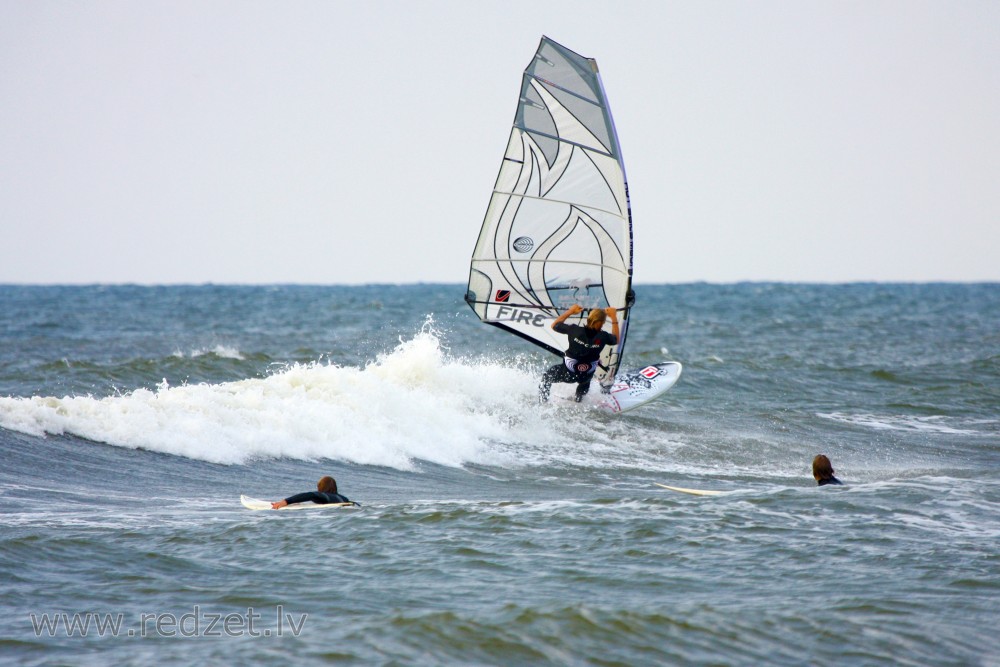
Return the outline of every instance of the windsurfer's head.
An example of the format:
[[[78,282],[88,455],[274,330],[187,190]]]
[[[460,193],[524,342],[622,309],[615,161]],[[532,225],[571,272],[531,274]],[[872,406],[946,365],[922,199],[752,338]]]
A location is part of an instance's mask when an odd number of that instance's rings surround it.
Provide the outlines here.
[[[319,492],[334,494],[338,493],[336,480],[329,476],[325,476],[320,479],[317,486]]]
[[[597,308],[591,310],[588,316],[586,328],[595,329],[601,329],[606,321],[606,312],[602,309]]]
[[[815,457],[812,464],[813,474],[814,478],[818,481],[833,478],[834,474],[831,461],[826,455],[820,454]]]

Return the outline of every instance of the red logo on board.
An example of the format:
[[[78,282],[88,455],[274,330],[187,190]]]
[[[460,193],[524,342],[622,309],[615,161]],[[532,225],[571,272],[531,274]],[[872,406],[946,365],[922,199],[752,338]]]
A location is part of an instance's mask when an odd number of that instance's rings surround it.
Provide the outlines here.
[[[649,366],[639,371],[639,374],[646,378],[651,379],[655,377],[660,374],[660,370],[654,366]]]
[[[510,297],[510,290],[496,290],[495,301],[498,302],[508,302]]]

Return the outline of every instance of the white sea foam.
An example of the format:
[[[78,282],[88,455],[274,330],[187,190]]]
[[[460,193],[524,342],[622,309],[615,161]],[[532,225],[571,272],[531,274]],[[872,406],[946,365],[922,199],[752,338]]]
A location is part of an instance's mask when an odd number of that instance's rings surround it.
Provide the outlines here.
[[[949,419],[943,416],[884,415],[878,415],[865,413],[853,414],[836,412],[832,413],[818,413],[817,416],[839,422],[881,430],[920,431],[958,435],[978,435],[978,431],[966,428],[959,428],[950,424]]]
[[[492,444],[527,439],[546,441],[548,428],[536,411],[525,414],[524,405],[534,397],[537,375],[484,361],[464,362],[446,360],[436,335],[426,330],[362,368],[318,364],[292,366],[263,379],[249,379],[230,383],[168,386],[165,380],[156,390],[139,389],[125,395],[104,398],[64,397],[0,398],[0,426],[34,435],[70,434],[122,447],[139,448],[225,464],[241,463],[257,458],[333,459],[408,469],[416,459],[455,467],[466,463],[509,464],[512,455]]]
[[[237,360],[242,360],[246,357],[237,349],[229,346],[219,344],[210,349],[205,349],[201,348],[193,350],[186,354],[180,351],[176,351],[173,356],[180,358],[190,357],[196,358],[208,355],[213,355],[220,358],[225,358]]]
[[[165,380],[156,387],[103,398],[85,396],[13,398],[0,397],[0,426],[37,436],[68,434],[116,446],[142,449],[224,464],[238,464],[263,458],[328,459],[408,470],[420,460],[447,466],[478,464],[510,468],[554,465],[602,468],[621,466],[654,471],[676,470],[686,467],[665,454],[680,445],[654,424],[646,430],[595,408],[601,397],[595,389],[582,406],[566,400],[574,392],[573,384],[553,385],[553,400],[543,408],[536,403],[539,369],[526,360],[455,359],[447,355],[429,322],[420,333],[361,368],[316,363],[283,368],[266,377],[225,383],[170,386]]]

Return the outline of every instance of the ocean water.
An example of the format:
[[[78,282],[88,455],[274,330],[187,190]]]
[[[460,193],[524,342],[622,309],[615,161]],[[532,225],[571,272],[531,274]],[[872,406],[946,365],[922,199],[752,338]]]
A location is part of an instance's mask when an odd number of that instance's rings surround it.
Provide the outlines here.
[[[1000,665],[1000,284],[638,285],[625,366],[674,359],[685,364],[682,379],[663,399],[621,417],[563,400],[535,405],[537,377],[555,358],[474,319],[459,285],[368,286],[0,287],[0,663],[23,665],[255,664],[461,665]],[[328,473],[361,509],[254,513],[240,506],[240,493],[271,500],[310,489]],[[817,488],[810,475],[811,458],[825,452],[846,486]],[[727,491],[712,498],[673,493],[655,483]]]

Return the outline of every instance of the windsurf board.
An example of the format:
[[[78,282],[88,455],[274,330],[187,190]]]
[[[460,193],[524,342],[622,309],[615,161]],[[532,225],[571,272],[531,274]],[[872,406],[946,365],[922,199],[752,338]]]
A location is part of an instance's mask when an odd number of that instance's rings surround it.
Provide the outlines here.
[[[646,366],[619,373],[609,391],[603,395],[600,407],[615,413],[623,413],[634,409],[659,397],[679,381],[683,366],[678,362],[670,361]]]

